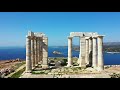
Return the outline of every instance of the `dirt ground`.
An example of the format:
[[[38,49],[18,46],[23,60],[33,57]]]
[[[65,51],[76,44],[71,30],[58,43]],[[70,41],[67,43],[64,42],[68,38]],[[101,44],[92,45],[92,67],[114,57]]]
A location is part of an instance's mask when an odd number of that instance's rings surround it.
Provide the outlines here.
[[[111,78],[111,76],[110,75],[114,73],[116,73],[120,74],[120,66],[112,66],[110,67],[105,67],[105,69],[103,71],[99,72],[97,71],[92,68],[88,68],[81,72],[77,74],[68,74],[60,75],[62,76],[55,74],[57,75],[53,74],[37,74],[28,73],[24,73],[20,78]],[[57,69],[56,70],[58,72],[60,72],[59,68]],[[52,70],[49,72],[52,73],[53,70],[55,70],[55,69]],[[40,72],[40,70],[39,70],[35,72]],[[45,70],[44,72],[46,72]]]
[[[19,60],[0,60],[0,70],[3,69],[10,68],[16,64],[22,62]]]

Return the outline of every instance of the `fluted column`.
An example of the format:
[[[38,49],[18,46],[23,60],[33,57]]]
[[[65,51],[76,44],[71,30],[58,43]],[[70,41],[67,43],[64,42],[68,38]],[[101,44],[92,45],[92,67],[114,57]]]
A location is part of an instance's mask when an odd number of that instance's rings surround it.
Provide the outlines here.
[[[70,67],[68,66],[72,66],[72,37],[68,37],[68,62],[67,66]]]
[[[42,55],[43,57],[42,50],[42,37],[40,37],[40,51],[39,56],[40,60],[40,64],[42,64]]]
[[[79,57],[77,63],[80,64],[80,60],[81,54],[80,49],[81,51],[81,45],[80,36],[79,39],[79,50],[80,48],[79,53]]]
[[[32,65],[32,69],[36,68],[35,67],[35,56],[34,43],[34,36],[32,36],[31,39],[31,57]]]
[[[48,68],[48,37],[43,37],[43,42],[42,47],[43,55],[42,64],[42,68]]]
[[[34,43],[34,47],[35,57],[34,55],[35,59],[35,66],[37,66],[37,46],[36,48],[37,44],[36,40],[37,38],[35,36]]]
[[[31,41],[30,36],[26,36],[26,72],[29,73],[32,71],[31,60]]]
[[[80,51],[80,62],[79,66],[83,68],[87,67],[86,66],[85,61],[85,53],[86,49],[85,45],[86,41],[85,43],[85,37],[84,36],[82,37],[81,38],[80,42],[81,40],[80,48],[81,46]]]
[[[37,37],[37,53],[38,63],[37,63],[38,65],[40,60],[39,56],[40,50],[40,45],[39,47],[40,43],[39,45],[40,40],[39,42],[40,37]]]
[[[36,37],[36,66],[38,66],[38,37]]]
[[[89,63],[89,37],[84,38],[86,39],[86,46],[85,59],[86,65],[90,64]]]
[[[89,65],[92,66],[92,38],[90,36],[89,43]]]
[[[100,71],[104,70],[104,66],[103,57],[103,36],[100,36],[99,34],[98,39],[98,71]]]
[[[96,69],[97,65],[97,37],[93,37],[93,51],[92,55],[93,53],[92,58],[92,67]]]

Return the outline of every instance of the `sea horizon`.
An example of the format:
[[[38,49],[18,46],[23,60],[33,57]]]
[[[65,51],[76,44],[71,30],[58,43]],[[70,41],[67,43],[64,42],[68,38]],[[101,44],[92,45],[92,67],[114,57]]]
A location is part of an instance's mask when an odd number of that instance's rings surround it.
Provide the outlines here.
[[[26,51],[25,47],[7,47],[1,48],[0,46],[0,60],[12,60],[18,58],[19,58],[23,60],[25,60],[26,56]],[[68,57],[68,47],[61,46],[61,47],[60,49],[58,45],[57,47],[55,46],[48,46],[48,57],[55,57],[53,58],[57,57],[55,58],[60,57],[66,57],[64,58]],[[104,58],[104,61],[105,65],[116,65],[120,64],[120,53],[117,53],[113,54],[104,52],[103,54]],[[72,51],[72,57],[79,57],[79,51]],[[53,54],[53,51],[58,51],[62,53],[63,54],[59,55]]]

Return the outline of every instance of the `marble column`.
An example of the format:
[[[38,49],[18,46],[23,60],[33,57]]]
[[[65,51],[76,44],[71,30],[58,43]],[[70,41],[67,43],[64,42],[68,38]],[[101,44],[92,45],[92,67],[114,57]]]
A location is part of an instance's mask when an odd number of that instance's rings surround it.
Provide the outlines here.
[[[42,37],[40,37],[40,43],[39,41],[40,45],[40,51],[39,56],[40,60],[39,64],[42,64],[42,55],[43,57],[42,52]]]
[[[80,46],[81,46],[80,36],[79,38],[79,50],[80,48],[79,52],[79,57],[77,63],[80,64],[80,60],[81,54],[80,52],[81,48]]]
[[[42,66],[42,68],[48,68],[48,37],[43,37],[42,49],[43,53]]]
[[[90,64],[89,63],[89,37],[84,38],[86,39],[86,46],[85,59],[86,65]]]
[[[81,46],[80,50],[81,54],[80,55],[80,62],[79,66],[82,68],[86,68],[85,57],[85,53],[86,49],[85,44],[85,37],[83,37],[85,36],[81,37],[81,41],[80,48]]]
[[[90,36],[89,41],[89,66],[92,66],[92,38]]]
[[[31,41],[30,36],[26,36],[26,72],[29,73],[32,71],[31,60]]]
[[[34,45],[35,57],[35,66],[37,66],[37,46],[36,48],[37,44],[37,39],[36,41],[37,37],[35,37],[34,41]]]
[[[32,65],[32,69],[36,68],[35,67],[35,57],[34,44],[34,36],[32,36],[31,39],[31,59],[32,63],[31,61]]]
[[[104,70],[104,66],[103,57],[103,36],[100,36],[99,34],[98,39],[98,68],[97,66],[98,70],[99,71],[100,71]]]
[[[68,62],[67,66],[69,67],[72,66],[72,37],[68,37]]]
[[[38,37],[36,37],[36,66],[38,66]]]
[[[40,43],[39,45],[40,39],[40,37],[37,37],[37,53],[38,63],[37,63],[38,65],[40,60],[39,56],[40,50],[40,45],[39,47]]]
[[[93,47],[92,60],[92,67],[96,69],[97,65],[97,37],[93,37]]]

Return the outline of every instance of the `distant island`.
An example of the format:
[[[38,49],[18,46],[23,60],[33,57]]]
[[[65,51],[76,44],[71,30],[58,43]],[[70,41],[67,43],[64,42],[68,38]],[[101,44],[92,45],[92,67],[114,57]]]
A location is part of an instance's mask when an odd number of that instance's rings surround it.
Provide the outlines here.
[[[57,51],[53,51],[53,54],[63,54],[61,52]]]
[[[104,52],[113,54],[116,53],[120,53],[120,42],[107,42],[103,43],[103,50]],[[81,50],[80,49],[80,46],[76,46],[78,45],[74,46],[73,45],[72,50],[77,51]]]
[[[103,47],[103,51],[108,53],[112,53],[110,52],[115,53],[120,53],[120,43],[107,43],[109,44],[104,44]]]
[[[73,49],[72,50],[76,51],[80,51],[80,47],[79,46],[75,46],[71,48]]]

